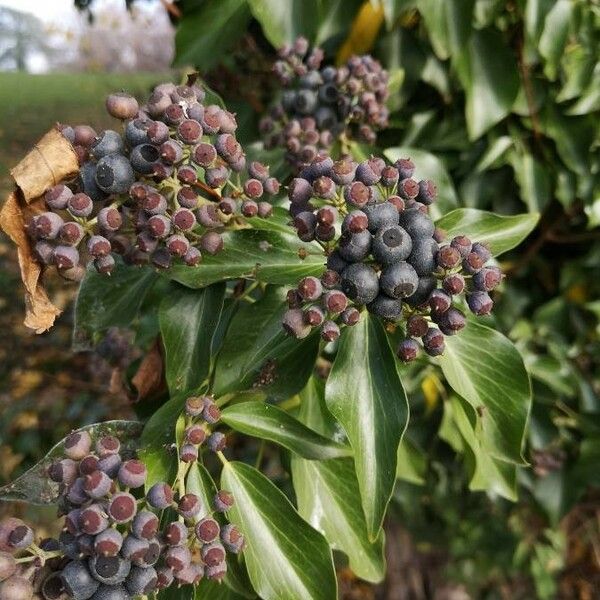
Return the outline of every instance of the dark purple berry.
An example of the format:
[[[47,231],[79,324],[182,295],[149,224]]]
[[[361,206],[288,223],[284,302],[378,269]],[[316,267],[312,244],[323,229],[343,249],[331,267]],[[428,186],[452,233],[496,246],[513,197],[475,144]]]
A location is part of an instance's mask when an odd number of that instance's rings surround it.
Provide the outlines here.
[[[475,291],[467,295],[467,303],[471,312],[478,316],[487,315],[492,311],[493,305],[493,301],[487,292],[483,291]]]
[[[114,522],[119,523],[125,523],[133,519],[137,511],[137,503],[134,497],[130,494],[126,492],[119,492],[111,497],[107,507],[107,513]]]
[[[409,336],[416,337],[423,337],[427,333],[428,329],[428,324],[427,320],[423,317],[418,315],[413,315],[407,319],[407,332]]]
[[[220,432],[213,432],[207,439],[206,443],[208,448],[212,451],[217,452],[221,451],[225,448],[227,443],[226,438],[224,434]]]
[[[87,431],[71,433],[65,440],[64,445],[64,451],[67,457],[73,460],[81,460],[90,452],[92,441],[90,435]]]
[[[440,356],[444,351],[445,347],[444,336],[440,330],[435,328],[429,328],[425,335],[423,337],[423,343],[426,353],[431,356]]]
[[[459,273],[455,273],[446,276],[442,281],[443,288],[448,294],[455,295],[459,294],[463,292],[465,288],[465,281],[463,276]]]
[[[407,338],[400,343],[397,350],[397,356],[401,361],[406,363],[410,362],[416,358],[418,354],[419,350],[419,345],[415,340],[411,338]]]
[[[167,483],[160,482],[153,485],[148,491],[146,495],[146,498],[151,507],[158,509],[164,509],[172,505],[173,499],[173,493],[171,488]]]
[[[97,535],[94,540],[94,549],[97,554],[101,556],[115,556],[120,552],[123,542],[123,538],[120,532],[113,528],[108,528]]]
[[[126,461],[120,467],[118,475],[118,479],[121,485],[131,488],[137,488],[142,486],[145,484],[147,476],[147,469],[143,462],[133,459]]]
[[[310,335],[311,327],[305,323],[304,316],[302,310],[298,308],[291,308],[284,313],[282,320],[282,325],[285,331],[290,335],[299,339],[302,339]]]
[[[229,510],[234,504],[234,500],[233,495],[229,492],[225,490],[221,490],[215,495],[214,499],[213,504],[215,511],[220,512],[225,512]]]
[[[181,461],[185,463],[190,463],[196,461],[198,458],[198,450],[196,446],[188,443],[189,444],[183,444],[180,450],[179,456]]]
[[[178,546],[187,542],[188,535],[188,531],[186,526],[182,522],[176,521],[167,525],[164,531],[164,539],[166,543],[170,546]]]
[[[109,493],[112,485],[112,479],[107,474],[100,470],[95,470],[95,471],[85,476],[84,483],[84,489],[90,498],[97,499],[104,497]]]
[[[109,524],[106,515],[102,506],[98,504],[92,504],[82,509],[79,515],[79,527],[82,532],[91,535],[96,535],[105,530],[106,530]]]

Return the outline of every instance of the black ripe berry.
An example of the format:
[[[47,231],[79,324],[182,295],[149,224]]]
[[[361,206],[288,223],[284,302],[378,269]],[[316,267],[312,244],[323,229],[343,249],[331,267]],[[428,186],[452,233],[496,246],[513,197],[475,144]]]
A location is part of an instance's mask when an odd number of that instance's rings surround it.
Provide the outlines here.
[[[380,228],[375,235],[373,241],[373,255],[378,262],[383,265],[388,265],[395,262],[407,259],[411,253],[413,246],[412,239],[406,230],[400,226],[394,225]]]
[[[368,218],[368,230],[374,233],[381,228],[396,225],[398,225],[399,219],[399,213],[395,206],[389,202],[384,202],[371,205],[366,205],[363,209]]]
[[[382,290],[389,296],[393,298],[400,299],[412,296],[415,292],[417,288],[419,280],[418,276],[414,268],[406,262],[401,261],[393,264],[383,269],[380,279],[380,285]]]
[[[401,317],[402,313],[402,300],[392,298],[384,294],[379,294],[371,303],[367,305],[367,310],[371,313],[382,318],[389,320],[395,320]]]
[[[379,280],[374,270],[369,266],[362,263],[356,263],[348,266],[342,273],[341,288],[347,297],[359,304],[367,304],[375,299],[379,291]]]

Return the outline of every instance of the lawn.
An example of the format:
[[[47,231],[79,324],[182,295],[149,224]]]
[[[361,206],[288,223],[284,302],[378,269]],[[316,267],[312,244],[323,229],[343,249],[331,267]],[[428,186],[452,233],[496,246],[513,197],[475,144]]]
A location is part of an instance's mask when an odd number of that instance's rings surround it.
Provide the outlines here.
[[[73,124],[88,123],[99,129],[117,125],[115,121],[104,111],[104,101],[107,94],[112,91],[125,90],[136,95],[145,95],[153,84],[169,76],[161,73],[118,74],[63,73],[42,75],[34,75],[23,73],[0,73],[0,192],[3,196],[11,185],[8,176],[9,171],[42,135],[57,122]]]

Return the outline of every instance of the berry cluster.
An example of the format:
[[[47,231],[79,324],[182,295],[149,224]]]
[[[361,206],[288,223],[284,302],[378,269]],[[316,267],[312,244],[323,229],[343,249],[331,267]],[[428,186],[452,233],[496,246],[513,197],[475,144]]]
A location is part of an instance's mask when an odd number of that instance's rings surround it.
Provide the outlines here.
[[[351,57],[346,64],[338,68],[331,66],[321,67],[324,52],[319,48],[310,49],[306,39],[298,38],[293,45],[283,47],[279,52],[280,59],[274,64],[274,71],[284,90],[280,100],[261,121],[260,126],[267,147],[286,147],[288,160],[298,168],[311,162],[320,151],[328,151],[339,137],[354,138],[367,143],[375,143],[376,131],[387,126],[389,112],[385,105],[388,95],[388,74],[375,59],[368,55]]]
[[[68,436],[64,445],[65,457],[49,466],[48,476],[61,485],[59,503],[64,519],[64,527],[58,540],[48,539],[37,546],[31,529],[17,519],[9,519],[0,525],[0,550],[9,553],[0,555],[0,598],[7,600],[30,600],[36,584],[46,600],[68,597],[77,600],[122,600],[141,597],[173,585],[195,584],[204,577],[219,581],[227,574],[226,552],[239,553],[244,547],[244,537],[234,525],[227,523],[217,514],[229,510],[233,504],[233,496],[223,489],[215,495],[212,512],[194,493],[176,492],[165,482],[157,482],[143,495],[147,472],[143,461],[121,457],[119,440],[112,436],[100,437],[95,444],[85,430]],[[35,567],[45,569],[41,581],[35,582],[16,574],[13,552],[29,550]]]
[[[302,170],[289,186],[290,212],[298,235],[302,241],[318,240],[327,252],[327,269],[321,278],[306,277],[288,295],[289,309],[283,317],[284,330],[299,338],[307,337],[313,327],[321,327],[321,335],[327,341],[336,340],[340,332],[336,319],[343,325],[354,325],[361,316],[356,306],[366,305],[368,312],[390,321],[406,320],[406,336],[398,348],[398,357],[407,363],[418,356],[419,346],[415,338],[421,338],[425,351],[433,357],[444,352],[444,335],[454,335],[464,327],[466,321],[458,297],[465,292],[468,307],[476,315],[487,315],[492,310],[493,302],[489,294],[503,279],[499,268],[485,264],[491,257],[489,249],[481,243],[473,243],[465,236],[457,236],[449,243],[441,244],[445,234],[436,228],[427,211],[436,198],[436,185],[428,180],[417,181],[412,178],[415,167],[410,159],[400,159],[392,165],[377,157],[357,164],[347,157],[335,163],[330,157],[320,156]]]
[[[186,399],[185,405],[186,425],[183,442],[181,446],[179,460],[185,463],[190,463],[198,460],[200,447],[205,443],[209,450],[216,453],[226,449],[226,437],[222,432],[213,431],[213,427],[217,424],[221,417],[220,409],[209,396],[194,396]]]
[[[258,162],[247,163],[244,151],[235,136],[237,123],[234,115],[214,104],[204,105],[205,91],[191,83],[179,86],[169,83],[158,84],[144,106],[139,107],[136,99],[125,93],[110,94],[106,104],[109,113],[124,122],[123,134],[113,130],[102,131],[98,136],[90,126],[62,127],[62,133],[73,145],[82,166],[77,181],[60,183],[48,191],[45,197],[47,212],[34,216],[28,225],[28,231],[35,244],[36,255],[43,264],[56,266],[63,275],[75,277],[81,272],[81,264],[91,259],[99,272],[110,273],[115,265],[114,253],[121,254],[128,264],[150,263],[159,268],[168,268],[176,258],[193,267],[201,260],[202,253],[215,254],[223,248],[222,230],[243,217],[269,217],[273,207],[263,197],[279,193],[279,182],[270,176],[268,167]]]

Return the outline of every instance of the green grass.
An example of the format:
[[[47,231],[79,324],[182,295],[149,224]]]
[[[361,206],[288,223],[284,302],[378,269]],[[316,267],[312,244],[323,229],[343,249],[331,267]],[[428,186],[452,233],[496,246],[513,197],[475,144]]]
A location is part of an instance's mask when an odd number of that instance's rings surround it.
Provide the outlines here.
[[[118,127],[118,122],[105,112],[104,103],[106,95],[113,91],[125,90],[139,97],[146,95],[151,86],[170,77],[164,73],[112,74],[63,73],[44,75],[34,75],[23,73],[0,73],[0,193],[4,194],[12,186],[8,176],[10,170],[25,154],[39,138],[57,122],[72,124],[86,123],[99,130],[109,127]]]

